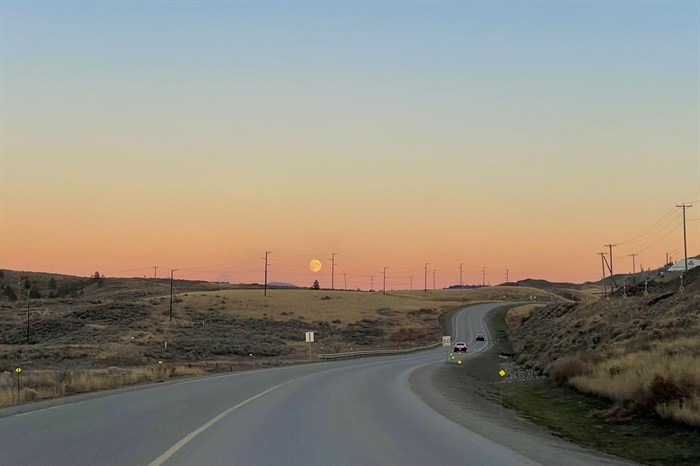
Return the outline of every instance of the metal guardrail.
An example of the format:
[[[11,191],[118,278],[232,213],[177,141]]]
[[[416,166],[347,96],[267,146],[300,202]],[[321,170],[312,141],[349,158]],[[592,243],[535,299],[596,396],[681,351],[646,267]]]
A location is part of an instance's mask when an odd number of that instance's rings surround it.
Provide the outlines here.
[[[415,352],[434,348],[443,345],[439,342],[431,345],[424,346],[405,349],[389,350],[374,350],[358,351],[339,353],[319,354],[319,360],[329,360],[348,359],[355,358],[376,356],[397,355]]]

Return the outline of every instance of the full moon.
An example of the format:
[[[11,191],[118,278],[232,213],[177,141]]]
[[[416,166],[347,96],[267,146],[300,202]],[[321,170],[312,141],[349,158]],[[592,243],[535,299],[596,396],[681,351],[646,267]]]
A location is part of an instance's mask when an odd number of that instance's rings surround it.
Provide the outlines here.
[[[314,259],[309,262],[308,267],[312,272],[318,272],[322,269],[322,264],[319,260],[315,259]]]

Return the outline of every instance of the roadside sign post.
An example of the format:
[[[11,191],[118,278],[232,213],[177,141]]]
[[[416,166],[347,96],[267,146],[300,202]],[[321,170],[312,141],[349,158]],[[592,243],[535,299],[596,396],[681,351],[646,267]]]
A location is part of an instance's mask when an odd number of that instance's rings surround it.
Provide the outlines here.
[[[309,360],[312,360],[312,344],[314,341],[314,332],[306,332],[305,337],[306,335],[306,340],[309,344]]]
[[[446,362],[449,362],[449,348],[451,345],[451,336],[443,336],[442,339],[442,346],[446,348]]]

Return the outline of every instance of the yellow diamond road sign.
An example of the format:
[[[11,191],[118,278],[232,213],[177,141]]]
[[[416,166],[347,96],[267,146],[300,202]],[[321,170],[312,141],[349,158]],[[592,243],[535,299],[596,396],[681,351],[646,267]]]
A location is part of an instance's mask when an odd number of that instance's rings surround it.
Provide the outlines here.
[[[499,374],[502,378],[503,377],[507,374],[506,373],[502,368],[499,372]]]
[[[16,367],[15,370],[15,372],[19,374],[20,373],[22,372],[22,368],[20,367]]]

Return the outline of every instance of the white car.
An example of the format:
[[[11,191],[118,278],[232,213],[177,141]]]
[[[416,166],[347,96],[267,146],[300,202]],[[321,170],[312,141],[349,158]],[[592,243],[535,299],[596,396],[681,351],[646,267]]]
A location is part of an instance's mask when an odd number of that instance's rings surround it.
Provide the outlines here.
[[[464,342],[457,342],[454,346],[453,351],[456,352],[465,352],[465,354],[468,350],[468,347],[466,343]]]

